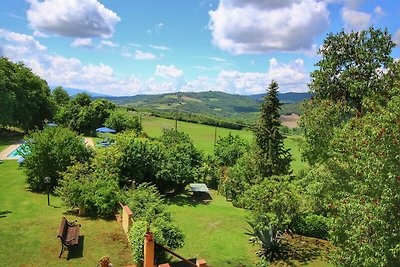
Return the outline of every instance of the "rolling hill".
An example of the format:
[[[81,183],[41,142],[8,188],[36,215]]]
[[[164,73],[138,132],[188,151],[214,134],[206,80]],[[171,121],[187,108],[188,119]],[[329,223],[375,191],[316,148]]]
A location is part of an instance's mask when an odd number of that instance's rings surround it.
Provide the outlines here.
[[[223,118],[229,121],[242,123],[246,124],[255,121],[263,94],[247,96],[230,94],[222,92],[212,91],[206,92],[182,92],[154,95],[140,95],[125,97],[106,97],[118,105],[135,109],[158,113],[178,113],[201,114],[204,116]],[[301,114],[300,106],[302,101],[310,97],[309,93],[286,93],[284,94],[279,94],[280,101],[284,104],[282,108],[282,113],[287,114],[296,113]]]

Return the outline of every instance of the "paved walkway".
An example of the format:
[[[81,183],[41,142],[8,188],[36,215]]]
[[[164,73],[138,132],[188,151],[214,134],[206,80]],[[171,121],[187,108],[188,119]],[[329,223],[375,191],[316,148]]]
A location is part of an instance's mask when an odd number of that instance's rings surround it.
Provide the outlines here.
[[[95,147],[95,145],[93,139],[94,138],[85,137],[84,140],[85,138],[85,142],[86,146]]]
[[[18,148],[21,144],[21,142],[17,143],[16,143],[9,146],[7,148],[0,152],[0,160],[16,160],[20,157],[7,157],[11,152]]]

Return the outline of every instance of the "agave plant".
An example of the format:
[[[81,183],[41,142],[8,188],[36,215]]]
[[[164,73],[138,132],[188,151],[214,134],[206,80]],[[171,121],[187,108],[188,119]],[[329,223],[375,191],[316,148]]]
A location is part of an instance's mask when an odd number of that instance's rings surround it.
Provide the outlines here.
[[[284,239],[281,232],[276,229],[276,227],[269,225],[269,228],[261,228],[251,221],[247,221],[251,228],[252,229],[246,229],[247,232],[244,234],[251,236],[248,241],[254,245],[259,245],[260,249],[255,253],[259,256],[263,256],[270,262],[271,262],[282,257],[282,255],[285,251]]]

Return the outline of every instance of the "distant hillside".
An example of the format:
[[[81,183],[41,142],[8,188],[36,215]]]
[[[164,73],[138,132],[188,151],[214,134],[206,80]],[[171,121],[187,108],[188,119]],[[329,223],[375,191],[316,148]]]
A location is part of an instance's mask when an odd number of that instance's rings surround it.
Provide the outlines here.
[[[119,105],[136,109],[156,112],[201,114],[204,116],[223,118],[227,120],[246,124],[255,120],[263,94],[248,96],[228,94],[223,92],[210,91],[208,92],[182,92],[154,95],[139,95],[127,97],[106,97],[110,100]],[[278,95],[282,102],[287,104],[283,105],[283,113],[286,114],[294,113],[301,114],[300,105],[303,100],[311,96],[306,93],[287,93]]]
[[[86,93],[92,97],[100,97],[107,98],[111,96],[104,94],[100,94],[89,91],[88,90],[80,89],[65,87],[62,88],[67,92],[69,96],[74,96],[80,93]],[[52,90],[57,87],[55,86],[50,86],[51,90]]]
[[[309,99],[312,95],[308,93],[300,93],[294,92],[290,92],[288,93],[284,93],[278,94],[278,96],[279,100],[283,103],[296,103],[301,102],[305,99]],[[248,96],[256,100],[261,101],[265,94],[254,94],[256,95],[252,95]]]

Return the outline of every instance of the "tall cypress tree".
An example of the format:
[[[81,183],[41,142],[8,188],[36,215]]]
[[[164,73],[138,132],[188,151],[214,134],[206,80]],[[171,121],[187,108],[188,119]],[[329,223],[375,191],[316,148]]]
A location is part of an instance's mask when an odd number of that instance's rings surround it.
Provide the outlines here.
[[[254,132],[256,139],[256,152],[259,171],[263,178],[274,175],[289,174],[290,165],[292,158],[289,149],[284,149],[284,142],[285,136],[280,131],[281,124],[279,111],[281,110],[281,104],[278,98],[278,91],[279,87],[277,81],[272,81],[268,88],[267,93],[261,106],[260,113]]]

